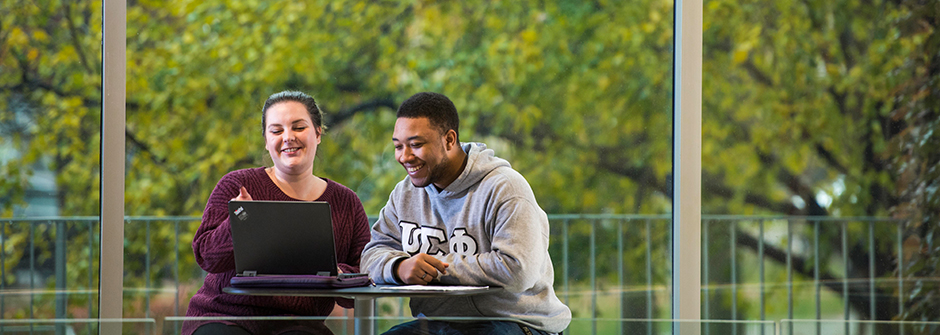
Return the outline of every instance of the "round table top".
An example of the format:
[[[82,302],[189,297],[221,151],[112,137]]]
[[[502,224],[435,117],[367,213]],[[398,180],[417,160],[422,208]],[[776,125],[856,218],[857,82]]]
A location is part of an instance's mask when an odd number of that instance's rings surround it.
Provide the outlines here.
[[[225,287],[222,291],[229,294],[261,296],[289,296],[322,297],[368,298],[391,297],[427,297],[450,296],[473,295],[491,293],[502,291],[502,287],[480,286],[449,286],[427,285],[380,285],[372,286],[341,288],[245,288]]]

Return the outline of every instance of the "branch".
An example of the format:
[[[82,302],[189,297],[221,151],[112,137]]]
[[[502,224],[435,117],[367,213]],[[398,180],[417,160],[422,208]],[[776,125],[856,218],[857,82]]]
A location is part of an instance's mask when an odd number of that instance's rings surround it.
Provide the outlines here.
[[[823,147],[819,142],[813,145],[817,154],[828,164],[839,172],[845,175],[848,175],[848,169],[842,165],[830,151]]]
[[[150,146],[137,139],[133,132],[125,128],[125,136],[131,144],[138,148],[143,152],[147,153],[153,162],[158,165],[162,166],[166,166],[166,157],[160,157],[153,152]]]
[[[79,42],[79,36],[77,32],[76,33],[76,28],[71,16],[71,3],[68,1],[66,1],[63,8],[65,19],[69,29],[70,34],[72,35],[72,39],[71,39],[73,46],[76,50],[76,52],[79,56],[80,62],[85,69],[89,72],[93,72],[87,61],[84,50]]]
[[[742,65],[749,75],[758,82],[767,86],[774,86],[772,79],[762,71],[754,64],[749,57]]]
[[[801,214],[801,210],[789,202],[776,202],[762,195],[755,194],[752,192],[745,192],[744,199],[745,203],[753,205],[770,210],[777,213],[788,214]],[[727,186],[721,181],[721,177],[703,171],[702,182],[702,194],[716,195],[728,199],[735,197],[735,190]]]
[[[629,178],[642,185],[657,191],[672,199],[672,192],[671,177],[667,177],[666,180],[660,180],[649,167],[633,167],[622,163],[628,160],[619,154],[619,149],[607,147],[609,148],[594,148],[598,153],[599,158],[598,166],[610,172]],[[743,199],[745,203],[770,210],[777,213],[792,214],[798,214],[802,211],[789,202],[777,202],[762,195],[746,192]],[[735,190],[720,181],[722,177],[703,171],[702,182],[702,193],[729,199],[735,197]]]
[[[323,113],[328,119],[329,123],[333,125],[339,125],[351,118],[357,113],[361,111],[371,110],[374,111],[381,107],[386,107],[392,110],[397,110],[398,106],[395,101],[389,98],[379,98],[362,103],[351,108],[350,109],[330,114]]]
[[[795,194],[801,197],[806,204],[807,208],[807,215],[818,216],[830,216],[828,210],[819,205],[815,199],[815,195],[812,189],[803,183],[798,176],[794,175],[784,166],[779,166],[777,157],[772,154],[767,154],[761,151],[755,150],[761,162],[768,166],[778,166],[777,177],[778,181],[785,185]]]
[[[850,305],[863,315],[869,315],[870,307],[869,303],[871,298],[868,284],[861,285],[848,285],[848,296],[843,298],[848,300]],[[828,271],[824,270],[819,273],[820,285],[827,288],[837,295],[842,296],[843,292],[843,285],[840,278],[838,278]],[[804,276],[813,278],[815,274],[812,266],[809,266],[810,259],[791,254],[790,259],[792,264],[791,269]],[[786,251],[764,242],[763,246],[764,252],[764,258],[786,265],[787,255]],[[737,233],[737,244],[748,248],[757,254],[759,247],[759,243],[757,238],[739,230]],[[876,286],[875,293],[877,297],[890,297],[892,293]]]

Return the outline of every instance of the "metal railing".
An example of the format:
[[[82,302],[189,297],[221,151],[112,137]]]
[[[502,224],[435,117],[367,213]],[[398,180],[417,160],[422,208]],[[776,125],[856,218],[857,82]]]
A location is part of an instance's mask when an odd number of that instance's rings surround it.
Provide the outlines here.
[[[878,319],[875,312],[881,303],[896,302],[897,310],[903,313],[905,285],[903,268],[885,272],[885,265],[876,263],[878,254],[896,257],[904,254],[905,221],[875,218],[764,217],[703,215],[703,318],[732,320],[823,319],[838,314],[845,320],[856,318]],[[668,318],[671,231],[669,215],[573,215],[549,215],[551,226],[550,252],[554,263],[557,295],[572,308],[576,318],[589,319]],[[47,318],[94,317],[97,306],[98,217],[57,217],[0,220],[0,318]],[[125,219],[125,293],[126,317],[158,317],[183,314],[187,300],[201,284],[204,272],[195,265],[190,245],[200,217],[129,217]],[[861,285],[867,288],[869,307],[866,315],[846,297],[862,292]],[[405,312],[404,299],[387,302],[398,316]],[[860,270],[859,259],[867,257],[868,276],[857,276]],[[811,287],[813,308],[805,308],[806,287]],[[642,329],[630,330],[653,333],[653,323],[645,323]],[[164,308],[156,312],[154,298],[162,299]],[[768,303],[768,295],[782,302],[785,295],[786,304]],[[599,327],[595,321],[585,332],[597,333]],[[172,293],[172,302],[164,301]]]

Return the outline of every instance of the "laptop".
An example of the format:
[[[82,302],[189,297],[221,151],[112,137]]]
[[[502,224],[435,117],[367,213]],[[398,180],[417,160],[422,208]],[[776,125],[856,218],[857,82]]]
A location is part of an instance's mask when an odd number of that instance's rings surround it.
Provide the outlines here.
[[[338,274],[330,205],[326,202],[277,201],[229,201],[229,208],[231,231],[236,269],[236,276],[229,281],[233,287],[250,288],[331,288],[365,286],[371,283],[366,273]]]

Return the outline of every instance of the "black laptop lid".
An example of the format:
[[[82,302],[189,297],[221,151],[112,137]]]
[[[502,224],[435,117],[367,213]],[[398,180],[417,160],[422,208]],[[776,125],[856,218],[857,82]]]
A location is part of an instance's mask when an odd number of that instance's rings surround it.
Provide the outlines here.
[[[337,271],[330,208],[328,202],[274,201],[229,201],[230,221],[237,275],[324,275],[337,276]]]

